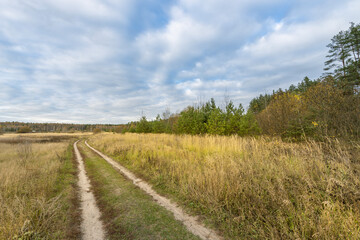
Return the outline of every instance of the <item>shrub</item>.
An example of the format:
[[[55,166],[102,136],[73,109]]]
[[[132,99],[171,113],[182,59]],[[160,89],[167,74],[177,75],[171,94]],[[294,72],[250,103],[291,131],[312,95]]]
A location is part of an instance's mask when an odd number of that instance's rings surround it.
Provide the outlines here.
[[[102,132],[103,131],[99,128],[95,128],[93,131],[93,134],[98,134]]]
[[[23,126],[19,128],[17,132],[18,133],[30,133],[32,131],[30,127],[26,126]]]
[[[304,137],[311,133],[312,128],[311,123],[307,117],[307,110],[304,101],[303,97],[294,93],[284,92],[286,93],[280,93],[275,96],[272,101],[267,108],[257,115],[257,119],[261,128],[265,134],[274,135],[279,135],[283,137],[287,137],[294,138]]]
[[[357,137],[360,136],[360,95],[349,95],[343,90],[338,88],[331,83],[325,81],[309,89],[304,96],[308,112],[310,113],[319,136]]]

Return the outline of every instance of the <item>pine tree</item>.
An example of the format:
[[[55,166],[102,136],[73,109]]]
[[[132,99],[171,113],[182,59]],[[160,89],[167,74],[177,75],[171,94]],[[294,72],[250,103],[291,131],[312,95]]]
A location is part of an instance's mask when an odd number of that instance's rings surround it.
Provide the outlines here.
[[[360,24],[356,25],[352,22],[350,28],[346,31],[341,31],[331,39],[331,43],[326,46],[329,48],[329,55],[327,55],[328,60],[325,62],[325,66],[324,70],[327,71],[334,69],[334,74],[338,82],[338,87],[345,89],[349,93],[353,93],[356,86],[360,84]]]

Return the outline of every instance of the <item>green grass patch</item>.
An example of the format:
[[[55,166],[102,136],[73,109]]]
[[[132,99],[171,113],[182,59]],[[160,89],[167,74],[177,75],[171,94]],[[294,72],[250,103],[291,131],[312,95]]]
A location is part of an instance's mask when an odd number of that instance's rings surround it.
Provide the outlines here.
[[[58,159],[63,163],[59,170],[59,174],[56,180],[54,187],[54,191],[52,192],[50,197],[60,196],[61,202],[61,213],[62,213],[59,217],[59,223],[66,227],[66,230],[61,233],[62,237],[66,237],[66,239],[77,239],[81,238],[81,219],[80,198],[78,194],[78,188],[77,184],[78,178],[77,173],[78,175],[77,163],[75,157],[73,146],[73,141],[71,141],[64,155],[57,155]]]

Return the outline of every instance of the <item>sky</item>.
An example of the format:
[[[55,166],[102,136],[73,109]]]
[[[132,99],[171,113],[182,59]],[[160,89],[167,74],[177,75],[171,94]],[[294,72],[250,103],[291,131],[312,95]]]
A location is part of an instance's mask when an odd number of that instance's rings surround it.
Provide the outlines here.
[[[138,120],[144,114],[149,120],[168,109],[175,114],[186,107],[214,98],[220,107],[227,99],[231,99],[236,105],[241,104],[246,108],[252,98],[279,88],[287,89],[290,84],[297,84],[306,76],[314,80],[322,75],[328,49],[326,46],[339,31],[348,29],[350,22],[360,23],[360,0],[354,0],[205,0],[21,0],[0,0],[0,121],[83,123],[104,123],[115,124]]]

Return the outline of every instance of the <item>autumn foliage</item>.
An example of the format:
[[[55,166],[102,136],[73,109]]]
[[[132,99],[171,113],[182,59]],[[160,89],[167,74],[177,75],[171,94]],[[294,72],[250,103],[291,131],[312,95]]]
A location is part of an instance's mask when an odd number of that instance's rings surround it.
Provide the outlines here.
[[[322,80],[302,93],[289,90],[275,94],[267,107],[256,116],[258,122],[264,134],[273,135],[279,135],[286,138],[295,139],[313,137],[318,139],[328,137],[356,138],[360,137],[360,97],[358,93],[348,94],[346,90],[338,88],[333,77],[327,77]]]

